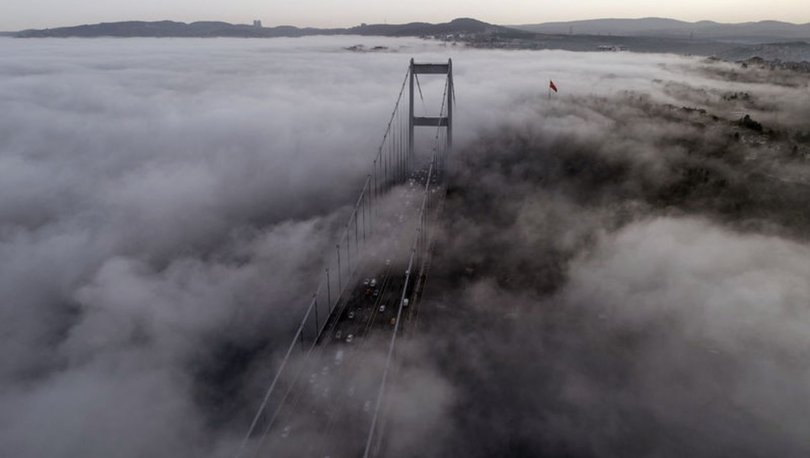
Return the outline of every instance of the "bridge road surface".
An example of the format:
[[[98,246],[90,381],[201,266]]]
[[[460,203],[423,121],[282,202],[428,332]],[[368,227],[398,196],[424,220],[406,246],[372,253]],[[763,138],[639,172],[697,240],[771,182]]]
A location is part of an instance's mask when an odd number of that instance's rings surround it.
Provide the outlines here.
[[[382,270],[376,271],[369,267],[359,268],[354,279],[356,285],[339,305],[328,321],[320,341],[271,420],[270,428],[260,447],[256,456],[290,457],[359,457],[363,455],[384,365],[384,356],[393,329],[406,275],[407,259],[395,259],[400,252],[410,254],[410,247],[416,234],[416,225],[402,223],[417,218],[423,195],[427,172],[425,168],[414,172],[404,186],[401,207],[393,224],[404,229],[406,233],[394,238],[400,246],[390,247],[378,257],[392,256],[374,265],[383,265]]]

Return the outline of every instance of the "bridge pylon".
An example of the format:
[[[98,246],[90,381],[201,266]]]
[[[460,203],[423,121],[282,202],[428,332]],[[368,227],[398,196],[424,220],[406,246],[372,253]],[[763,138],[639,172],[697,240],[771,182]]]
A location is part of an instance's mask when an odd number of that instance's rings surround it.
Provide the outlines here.
[[[414,159],[414,133],[416,127],[432,127],[438,129],[445,128],[445,144],[440,146],[443,150],[443,154],[439,154],[438,163],[439,167],[443,166],[444,156],[452,150],[453,130],[453,96],[454,92],[452,59],[448,59],[447,63],[417,63],[411,57],[409,76],[409,112],[408,135],[408,154],[410,159]],[[418,81],[418,74],[433,74],[446,75],[445,98],[439,116],[416,117],[414,109],[414,83]]]
[[[385,398],[389,374],[394,363],[397,338],[409,313],[417,307],[416,292],[424,283],[433,237],[433,223],[440,213],[444,194],[442,175],[447,154],[452,148],[454,99],[452,63],[416,63],[411,58],[407,73],[402,76],[396,101],[372,164],[344,228],[337,233],[335,242],[324,255],[323,269],[313,293],[302,299],[301,304],[308,304],[293,335],[275,368],[235,457],[257,456],[264,451],[288,450],[302,425],[289,423],[298,415],[297,403],[309,396],[314,378],[325,379],[326,373],[315,374],[328,345],[344,345],[341,351],[348,351],[353,337],[362,338],[374,325],[377,310],[383,314],[386,306],[373,299],[369,304],[366,295],[354,291],[369,291],[359,282],[364,275],[372,276],[380,267],[383,253],[407,268],[395,274],[392,292],[381,288],[379,301],[386,300],[395,316],[382,322],[382,330],[391,334],[367,434],[355,437],[341,436],[341,440],[362,447],[364,458],[376,457],[384,446]],[[445,85],[438,116],[416,116],[414,110],[414,84],[419,85],[418,74],[445,75]],[[414,133],[417,127],[435,128],[435,141],[429,162],[416,163]],[[348,334],[344,341],[338,325],[352,319],[357,310],[371,306],[370,320],[359,335]],[[387,192],[399,185],[407,185],[407,194],[414,199],[385,198]],[[326,434],[333,423],[332,411],[318,411],[315,426],[320,427],[326,419]],[[410,80],[409,105],[404,104],[405,87]],[[300,434],[301,443],[308,445],[310,435]],[[389,275],[390,259],[385,259],[385,276]],[[393,222],[394,210],[399,211],[399,222]],[[392,234],[383,231],[401,231]],[[338,360],[333,367],[341,366]]]

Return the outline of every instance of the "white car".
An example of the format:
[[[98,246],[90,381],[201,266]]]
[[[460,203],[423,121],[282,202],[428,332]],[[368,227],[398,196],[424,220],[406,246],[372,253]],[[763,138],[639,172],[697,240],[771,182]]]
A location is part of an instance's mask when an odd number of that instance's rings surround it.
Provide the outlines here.
[[[341,330],[337,330],[335,334],[335,339],[339,340],[342,339],[342,332]]]
[[[377,283],[377,282],[376,278],[372,278],[369,284],[370,284],[371,287],[376,287]]]
[[[403,301],[403,307],[408,307],[409,303],[409,299],[407,298],[406,297]]]
[[[339,365],[342,364],[344,357],[344,351],[342,350],[337,350],[335,354],[334,363],[335,365]]]
[[[353,334],[348,334],[346,338],[346,343],[350,343],[352,342],[354,337]]]
[[[381,304],[379,308],[379,312],[381,312],[381,313],[385,311],[385,304]]]
[[[355,315],[353,310],[348,313],[348,319],[353,319]]]

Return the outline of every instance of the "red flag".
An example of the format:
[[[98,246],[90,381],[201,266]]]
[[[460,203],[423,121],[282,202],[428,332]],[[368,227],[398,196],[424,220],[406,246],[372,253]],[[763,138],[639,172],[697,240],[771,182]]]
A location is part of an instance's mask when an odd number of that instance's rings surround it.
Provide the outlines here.
[[[552,90],[556,93],[558,92],[558,90],[556,86],[552,80],[550,80],[549,87]]]

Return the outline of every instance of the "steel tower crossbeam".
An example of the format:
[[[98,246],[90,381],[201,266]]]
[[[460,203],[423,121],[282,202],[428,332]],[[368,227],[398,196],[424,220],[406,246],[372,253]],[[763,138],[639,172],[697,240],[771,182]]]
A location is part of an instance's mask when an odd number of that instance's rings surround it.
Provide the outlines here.
[[[409,112],[408,153],[410,158],[413,158],[414,152],[414,135],[415,127],[446,127],[447,153],[452,149],[453,127],[453,109],[452,98],[454,93],[453,78],[452,59],[448,59],[446,64],[422,63],[415,63],[413,57],[410,61],[409,82]],[[414,110],[414,82],[418,74],[444,74],[447,78],[447,98],[446,103],[447,111],[446,116],[430,117],[416,117]]]

